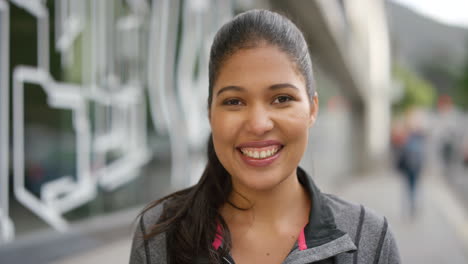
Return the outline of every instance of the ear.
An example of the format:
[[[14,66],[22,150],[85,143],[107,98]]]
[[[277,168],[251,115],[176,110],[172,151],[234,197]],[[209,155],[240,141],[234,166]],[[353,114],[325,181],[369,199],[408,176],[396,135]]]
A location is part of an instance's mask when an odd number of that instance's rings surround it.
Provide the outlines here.
[[[210,127],[211,129],[212,123],[212,103],[213,105],[212,101],[208,106],[207,113],[207,115]]]
[[[312,127],[314,124],[316,120],[318,114],[319,108],[319,101],[317,92],[314,92],[314,94],[311,101],[310,102],[310,112],[309,127]]]

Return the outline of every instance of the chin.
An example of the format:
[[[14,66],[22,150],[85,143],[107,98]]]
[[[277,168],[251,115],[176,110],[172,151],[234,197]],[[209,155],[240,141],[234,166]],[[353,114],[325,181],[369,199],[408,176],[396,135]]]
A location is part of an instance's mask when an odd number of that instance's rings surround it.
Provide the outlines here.
[[[284,173],[278,173],[266,172],[258,173],[252,172],[254,173],[247,173],[243,175],[249,175],[249,178],[242,177],[235,180],[240,184],[242,189],[246,189],[252,191],[256,191],[260,192],[269,191],[273,189],[284,181],[288,178],[290,174],[289,173],[286,177]]]

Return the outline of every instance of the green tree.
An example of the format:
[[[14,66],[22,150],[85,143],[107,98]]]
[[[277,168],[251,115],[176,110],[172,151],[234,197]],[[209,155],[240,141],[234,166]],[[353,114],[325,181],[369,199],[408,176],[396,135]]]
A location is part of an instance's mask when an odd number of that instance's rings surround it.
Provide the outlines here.
[[[400,100],[393,105],[394,109],[396,113],[400,113],[412,106],[430,107],[433,105],[435,98],[435,89],[431,83],[420,77],[416,74],[401,66],[395,64],[394,68],[393,73],[394,78],[398,80],[402,85],[404,89],[403,94]]]

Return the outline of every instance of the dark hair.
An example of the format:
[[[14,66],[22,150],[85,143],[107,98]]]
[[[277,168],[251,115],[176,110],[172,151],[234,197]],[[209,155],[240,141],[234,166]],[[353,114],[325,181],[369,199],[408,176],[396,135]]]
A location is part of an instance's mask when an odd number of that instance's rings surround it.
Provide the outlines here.
[[[219,263],[222,257],[230,251],[231,245],[230,233],[226,223],[218,210],[223,204],[228,203],[241,210],[230,202],[228,198],[232,190],[232,185],[230,176],[219,160],[215,153],[211,134],[208,141],[208,161],[205,169],[198,183],[193,186],[164,197],[148,206],[142,213],[159,204],[163,203],[163,212],[157,223],[145,238],[147,239],[161,233],[166,232],[168,259],[169,263],[193,263],[194,259],[201,256],[208,258],[210,263]],[[224,62],[238,50],[257,47],[263,44],[268,44],[276,46],[287,54],[304,78],[309,98],[313,97],[314,91],[312,72],[312,66],[307,44],[300,30],[288,19],[278,14],[263,10],[252,10],[238,15],[219,29],[211,47],[209,67],[209,89],[208,108],[211,104],[213,87]],[[212,243],[217,233],[221,231],[222,245],[218,251],[213,248]]]

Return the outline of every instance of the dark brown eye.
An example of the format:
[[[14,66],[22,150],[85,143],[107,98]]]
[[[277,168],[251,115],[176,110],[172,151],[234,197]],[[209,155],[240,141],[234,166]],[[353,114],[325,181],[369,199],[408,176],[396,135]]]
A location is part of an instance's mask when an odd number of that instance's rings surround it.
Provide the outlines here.
[[[277,97],[276,97],[274,101],[273,100],[273,104],[279,104],[288,102],[294,99],[290,96],[282,95]]]
[[[227,99],[229,100],[225,100],[223,103],[223,105],[235,106],[242,105],[242,102],[238,99]]]

